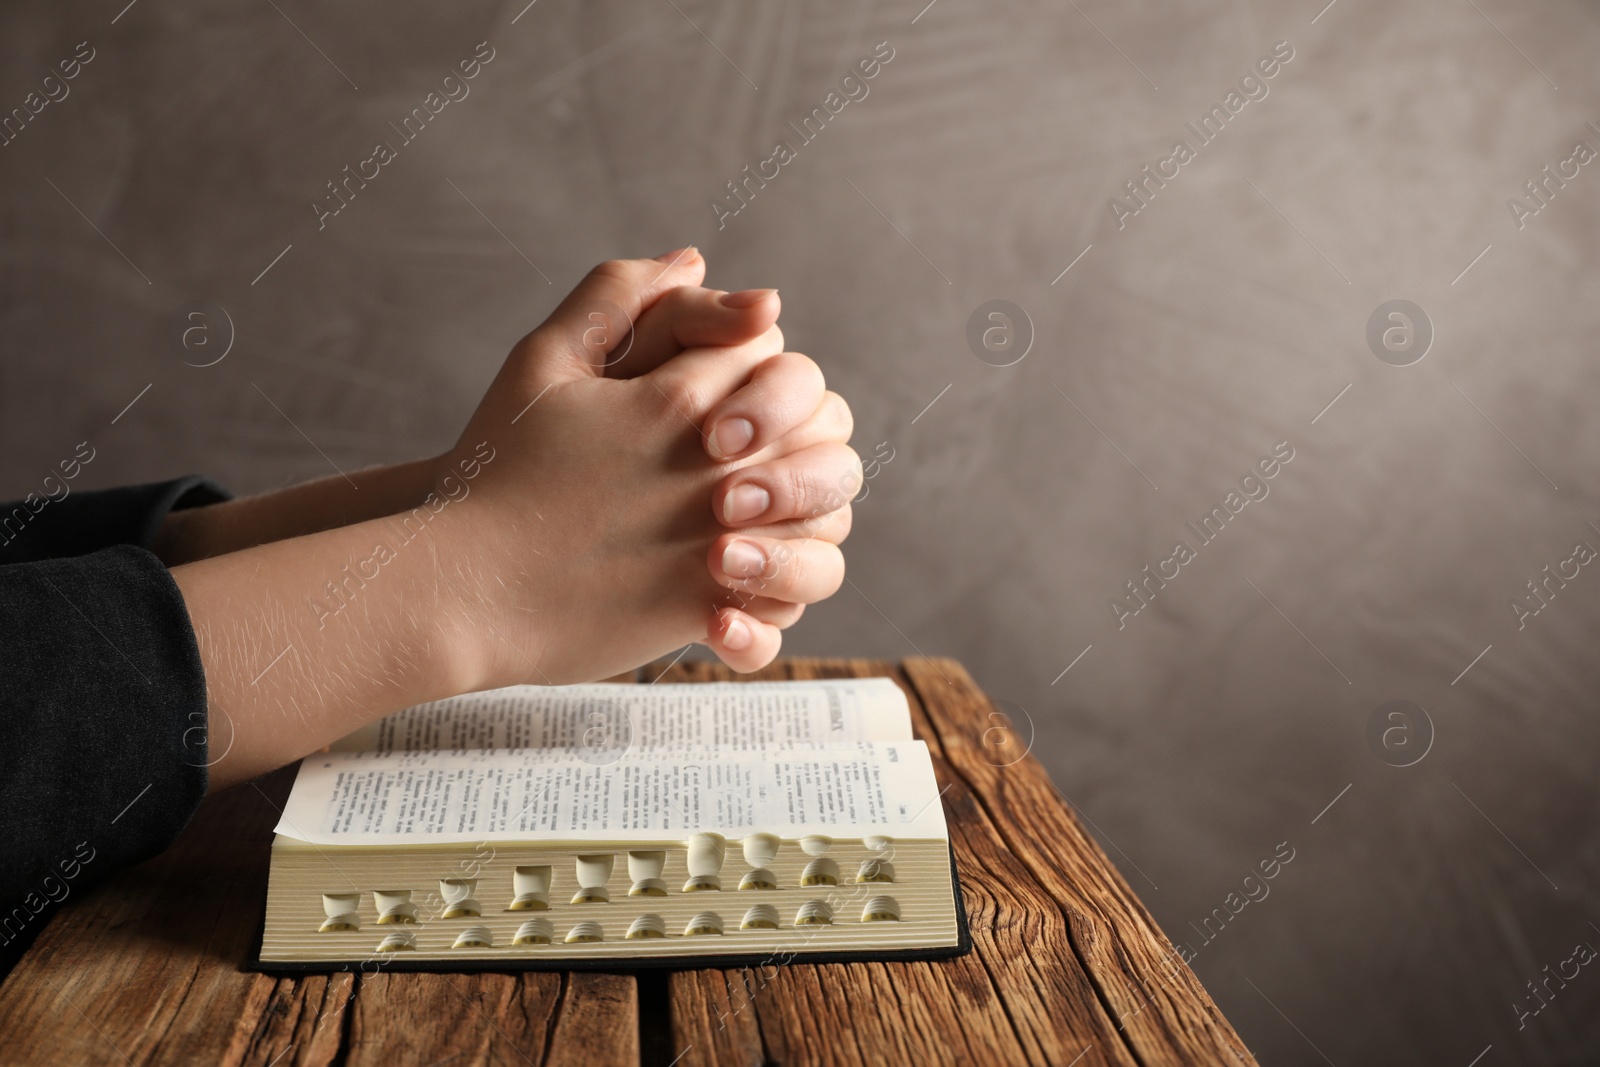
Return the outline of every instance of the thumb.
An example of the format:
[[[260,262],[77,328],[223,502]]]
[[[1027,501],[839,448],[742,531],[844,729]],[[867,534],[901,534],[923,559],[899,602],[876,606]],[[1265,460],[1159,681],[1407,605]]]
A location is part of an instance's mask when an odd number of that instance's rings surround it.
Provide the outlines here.
[[[706,262],[695,247],[691,246],[651,259],[609,260],[596,266],[530,336],[531,345],[524,346],[529,371],[543,385],[603,376],[608,368],[627,360],[633,343],[633,325],[643,311],[669,290],[688,285],[697,285],[705,278]]]

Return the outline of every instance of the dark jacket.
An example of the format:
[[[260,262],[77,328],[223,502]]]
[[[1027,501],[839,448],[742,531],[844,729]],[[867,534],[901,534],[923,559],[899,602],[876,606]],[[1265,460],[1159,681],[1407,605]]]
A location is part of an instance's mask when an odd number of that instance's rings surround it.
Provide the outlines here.
[[[57,500],[36,495],[0,507],[0,776],[0,975],[10,968],[63,899],[114,872],[157,854],[178,837],[207,789],[206,691],[203,670],[189,614],[170,572],[148,549],[169,511],[226,500],[224,489],[193,476],[166,483],[69,494]]]

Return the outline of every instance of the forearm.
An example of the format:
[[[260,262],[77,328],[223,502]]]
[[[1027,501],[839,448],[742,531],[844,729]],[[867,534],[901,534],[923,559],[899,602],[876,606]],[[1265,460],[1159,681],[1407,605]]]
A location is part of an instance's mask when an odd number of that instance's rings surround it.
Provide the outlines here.
[[[281,540],[302,536],[400,513],[420,505],[434,486],[436,460],[429,459],[378,467],[324,478],[245,498],[170,513],[151,548],[164,563],[175,566]]]
[[[206,677],[212,790],[244,781],[318,749],[374,719],[409,706],[481,687],[485,679],[468,615],[451,580],[455,517],[447,510],[434,516],[424,531],[407,540],[391,520],[377,519],[252,548],[172,568],[194,627]]]

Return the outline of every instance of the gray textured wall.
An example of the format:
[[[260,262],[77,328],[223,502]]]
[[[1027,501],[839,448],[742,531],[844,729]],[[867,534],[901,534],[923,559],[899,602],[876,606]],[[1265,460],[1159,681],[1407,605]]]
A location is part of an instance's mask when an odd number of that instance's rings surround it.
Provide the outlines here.
[[[663,3],[261,4],[107,0],[93,5],[10,3],[0,18],[0,107],[12,109],[85,39],[95,56],[0,154],[4,229],[0,320],[0,491],[21,495],[86,438],[98,451],[84,481],[104,485],[202,470],[251,491],[330,471],[285,413],[341,468],[419,456],[451,442],[505,351],[597,259],[700,243],[719,287],[780,286],[790,346],[814,355],[856,410],[860,451],[886,443],[849,547],[852,583],[790,635],[794,653],[958,655],[993,695],[1015,703],[1040,755],[1264,1062],[1460,1063],[1582,1063],[1600,1060],[1600,967],[1582,968],[1538,1015],[1525,985],[1600,938],[1595,780],[1600,571],[1588,565],[1521,631],[1510,600],[1581,541],[1600,549],[1595,495],[1600,161],[1584,167],[1519,229],[1506,200],[1580,141],[1600,150],[1600,15],[1590,3],[1319,1],[892,3]],[[884,39],[895,59],[723,229],[707,202]],[[1179,138],[1281,39],[1295,57],[1120,230],[1107,201]],[[325,230],[310,206],[483,40],[496,58]],[[238,336],[226,360],[205,370],[183,365],[164,336],[175,307],[203,297],[227,308]],[[1368,350],[1368,315],[1396,297],[1421,305],[1437,336],[1422,362],[1395,368]],[[1034,337],[1021,363],[992,367],[968,348],[968,316],[991,298],[1023,307]],[[1366,737],[1376,707],[1397,698],[1425,707],[1435,736],[1421,763],[1389,766]],[[1210,545],[1185,530],[1281,440],[1295,456]],[[1121,630],[1107,601],[1183,538],[1198,554]],[[1284,841],[1296,858],[1210,942],[1194,928]]]

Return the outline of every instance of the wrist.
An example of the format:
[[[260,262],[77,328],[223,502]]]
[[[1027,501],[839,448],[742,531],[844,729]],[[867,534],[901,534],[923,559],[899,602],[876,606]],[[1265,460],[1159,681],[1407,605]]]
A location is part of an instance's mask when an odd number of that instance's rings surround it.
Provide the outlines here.
[[[402,522],[407,513],[229,553],[171,569],[188,612],[202,661],[214,737],[236,729],[237,741],[212,769],[214,787],[247,779],[323,746],[365,724],[400,709],[481,687],[481,647],[439,577],[453,571],[459,552],[448,539],[448,521],[406,536]]]
[[[419,508],[390,520],[401,551],[412,555],[409,582],[415,594],[410,610],[427,621],[420,639],[426,649],[427,669],[447,695],[498,688],[522,682],[533,672],[516,652],[520,645],[511,644],[525,634],[530,624],[511,620],[506,604],[511,590],[496,572],[490,522],[475,501],[453,500],[434,491]]]

